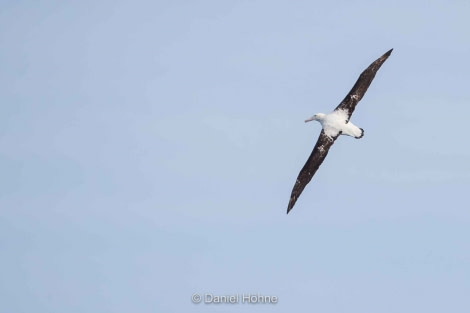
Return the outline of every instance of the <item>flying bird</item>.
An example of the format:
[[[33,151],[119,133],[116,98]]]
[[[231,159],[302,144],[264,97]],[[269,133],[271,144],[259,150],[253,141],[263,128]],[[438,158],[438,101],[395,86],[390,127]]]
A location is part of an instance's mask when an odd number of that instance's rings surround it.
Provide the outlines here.
[[[364,130],[350,122],[351,115],[354,111],[357,104],[363,97],[379,69],[390,55],[393,49],[391,49],[375,61],[367,68],[363,71],[350,91],[341,103],[336,107],[334,111],[328,114],[318,113],[309,118],[304,122],[317,121],[322,125],[322,130],[315,146],[307,161],[301,170],[298,176],[292,191],[287,210],[287,214],[291,211],[300,195],[306,186],[310,181],[327,155],[329,150],[337,138],[341,135],[347,135],[358,139],[362,138],[364,134]]]

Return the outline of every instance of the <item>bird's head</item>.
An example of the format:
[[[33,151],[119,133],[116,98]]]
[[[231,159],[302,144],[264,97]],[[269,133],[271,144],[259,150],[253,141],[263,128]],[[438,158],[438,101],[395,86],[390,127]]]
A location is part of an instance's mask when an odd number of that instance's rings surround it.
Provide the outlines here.
[[[305,122],[316,121],[321,121],[325,118],[325,114],[321,113],[318,113],[314,115],[308,119],[305,120]]]

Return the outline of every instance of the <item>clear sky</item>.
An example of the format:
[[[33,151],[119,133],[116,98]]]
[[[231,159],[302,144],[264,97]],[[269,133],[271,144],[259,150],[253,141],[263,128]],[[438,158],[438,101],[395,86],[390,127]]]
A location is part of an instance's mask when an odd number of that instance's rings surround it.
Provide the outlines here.
[[[467,312],[470,305],[470,143],[468,138],[470,109],[470,1],[462,1],[148,1],[3,1],[0,9],[0,312],[153,312]],[[346,95],[363,69],[392,47],[394,51],[384,64],[351,119],[366,131],[363,139],[340,138],[290,214],[285,212],[292,187],[320,132],[320,124],[302,122],[315,113],[331,111]],[[191,298],[194,293],[217,295],[256,294],[278,297],[278,304],[192,304]]]

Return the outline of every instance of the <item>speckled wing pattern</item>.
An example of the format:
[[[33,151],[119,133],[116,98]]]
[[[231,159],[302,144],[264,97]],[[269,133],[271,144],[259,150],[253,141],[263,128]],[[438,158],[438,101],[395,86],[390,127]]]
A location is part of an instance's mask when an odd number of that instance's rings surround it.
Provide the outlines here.
[[[327,155],[330,148],[333,144],[337,137],[330,137],[325,134],[324,130],[322,130],[315,146],[307,161],[300,172],[298,176],[295,184],[293,188],[287,210],[287,214],[292,209],[296,202],[298,198],[304,189],[306,185],[310,182],[312,178],[322,163]]]
[[[348,94],[341,103],[337,106],[335,110],[345,110],[348,115],[348,122],[357,104],[363,97],[375,76],[377,72],[381,66],[387,59],[390,55],[393,49],[391,49],[379,58],[372,63],[368,68],[363,71],[354,85]]]

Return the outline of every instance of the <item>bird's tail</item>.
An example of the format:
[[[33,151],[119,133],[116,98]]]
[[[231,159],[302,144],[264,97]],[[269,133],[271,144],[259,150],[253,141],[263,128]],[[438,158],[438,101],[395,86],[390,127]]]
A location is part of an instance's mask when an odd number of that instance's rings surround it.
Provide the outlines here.
[[[363,137],[364,135],[364,130],[361,128],[360,127],[361,132],[360,136],[354,137],[357,139],[359,139]]]

